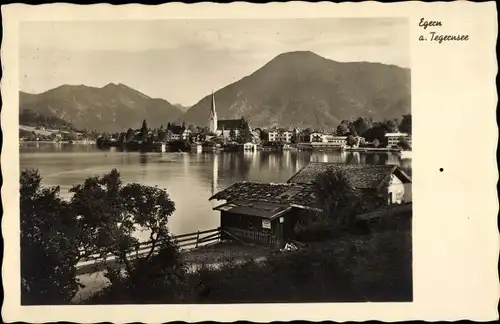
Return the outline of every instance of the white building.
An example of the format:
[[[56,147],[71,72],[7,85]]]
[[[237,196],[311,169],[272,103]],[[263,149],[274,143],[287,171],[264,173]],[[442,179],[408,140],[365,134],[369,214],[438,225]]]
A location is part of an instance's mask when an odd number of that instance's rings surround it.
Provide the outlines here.
[[[188,140],[191,133],[191,131],[186,128],[182,126],[170,125],[172,126],[167,127],[167,134],[166,139],[167,141],[171,141]]]
[[[397,132],[399,133],[386,133],[385,136],[387,139],[388,143],[388,147],[397,146],[398,146],[401,139],[402,138],[404,138],[411,146],[411,135],[410,135],[406,133],[401,133]]]
[[[291,143],[293,137],[294,131],[287,130],[283,131],[279,130],[270,130],[268,133],[268,141],[270,142],[274,142]]]
[[[243,146],[244,151],[256,151],[257,149],[257,145],[255,143],[249,142],[247,144],[246,142]]]
[[[327,135],[323,135],[323,142],[338,146],[345,146],[347,143],[347,136],[341,136]]]
[[[291,143],[293,135],[293,133],[294,132],[286,130],[288,131],[285,131],[280,134],[281,136],[281,141],[284,143]]]
[[[343,146],[347,144],[347,136],[337,136],[330,134],[325,134],[316,132],[311,134],[310,135],[310,142],[328,143],[331,145],[339,146]]]
[[[279,137],[279,132],[276,130],[270,130],[268,133],[268,141],[271,142],[277,142]]]

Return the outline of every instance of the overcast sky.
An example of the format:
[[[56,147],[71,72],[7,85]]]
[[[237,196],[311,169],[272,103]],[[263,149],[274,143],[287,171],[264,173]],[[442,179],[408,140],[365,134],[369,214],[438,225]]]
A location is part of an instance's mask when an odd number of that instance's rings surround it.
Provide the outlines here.
[[[155,98],[163,98],[173,103],[192,105],[209,93],[249,75],[279,54],[288,51],[307,50],[330,59],[340,61],[370,61],[409,67],[409,26],[406,18],[371,19],[367,18],[342,19],[244,20],[185,20],[74,22],[25,22],[20,25],[20,85],[22,92],[39,93],[64,84],[81,84],[100,87],[112,82],[125,84]]]

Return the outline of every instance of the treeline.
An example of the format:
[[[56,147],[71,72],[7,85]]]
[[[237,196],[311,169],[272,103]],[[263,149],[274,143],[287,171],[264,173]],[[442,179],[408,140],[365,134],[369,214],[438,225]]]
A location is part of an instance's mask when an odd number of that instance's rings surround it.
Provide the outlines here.
[[[191,124],[187,125],[183,122],[180,126],[174,123],[167,123],[166,128],[162,125],[158,128],[149,128],[146,120],[143,120],[141,127],[137,129],[129,128],[127,131],[115,133],[103,133],[99,135],[98,144],[109,144],[111,141],[123,144],[149,144],[157,142],[161,142],[169,140],[169,135],[176,134],[181,137],[180,141],[192,142],[205,141],[207,137],[212,138],[210,142],[217,143],[225,142],[223,138],[209,131],[209,127],[203,127],[195,126]],[[252,141],[252,134],[248,122],[243,118],[241,118],[237,128],[229,130],[229,140],[240,144]]]
[[[308,137],[315,132],[324,132],[339,136],[349,136],[354,137],[361,136],[368,142],[375,143],[375,146],[387,146],[387,140],[384,134],[391,133],[395,133],[399,132],[411,135],[412,131],[412,123],[411,114],[403,115],[402,120],[394,119],[379,121],[375,121],[371,118],[359,117],[352,120],[344,120],[336,127],[328,131],[316,131],[311,128],[302,129],[299,133],[299,141],[308,141]],[[261,136],[267,136],[266,132]]]
[[[171,237],[167,227],[169,218],[175,212],[175,204],[164,189],[136,184],[123,184],[118,171],[114,170],[100,177],[93,177],[69,190],[73,196],[68,202],[59,198],[59,187],[42,187],[38,171],[28,170],[21,173],[21,250],[22,304],[68,304],[81,285],[76,278],[76,264],[94,254],[106,255],[112,253],[120,267],[108,268],[106,276],[112,284],[86,302],[95,304],[271,302],[316,301],[376,301],[380,300],[409,301],[412,297],[411,244],[411,215],[388,230],[380,227],[370,234],[358,234],[352,215],[369,208],[347,179],[340,174],[327,174],[316,180],[316,188],[324,211],[300,226],[300,236],[308,232],[312,240],[303,239],[309,245],[297,252],[270,254],[264,262],[247,261],[240,264],[228,259],[218,269],[204,264],[198,272],[191,272],[178,247]],[[133,258],[128,256],[140,244],[133,234],[139,227],[150,231],[151,248],[143,257]],[[318,242],[318,229],[329,234]]]
[[[407,115],[403,115],[401,122],[397,119],[385,120],[381,122],[373,121],[372,118],[359,117],[352,121],[345,120],[340,123],[334,131],[335,134],[341,136],[348,136],[348,135],[364,137],[369,142],[377,141],[382,144],[387,144],[385,134],[390,133],[395,133],[399,132],[411,135],[412,131],[412,125],[411,114]]]
[[[75,130],[72,124],[56,116],[48,116],[40,114],[30,109],[24,109],[20,111],[19,119],[19,123],[22,125],[32,126],[36,127],[38,126],[51,129],[68,130],[66,131]]]
[[[174,124],[168,123],[166,128],[162,125],[158,128],[149,128],[146,120],[143,120],[141,127],[138,129],[129,128],[126,132],[110,133],[103,133],[98,137],[97,144],[104,146],[114,143],[125,145],[134,144],[145,144],[145,145],[157,142],[162,142],[166,140],[169,132],[179,134],[183,134],[186,129],[190,130],[195,128],[191,124],[189,128],[184,123],[180,126]]]

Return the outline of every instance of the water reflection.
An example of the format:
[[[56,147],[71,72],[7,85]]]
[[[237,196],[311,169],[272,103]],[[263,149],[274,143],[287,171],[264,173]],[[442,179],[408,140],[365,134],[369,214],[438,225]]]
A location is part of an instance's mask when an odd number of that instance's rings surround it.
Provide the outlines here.
[[[139,163],[142,165],[146,165],[148,162],[148,153],[141,152],[140,154],[139,152]]]
[[[213,168],[212,173],[212,177],[211,181],[212,185],[212,190],[211,192],[213,196],[218,190],[218,182],[219,158],[219,154],[215,154],[213,158],[212,166]]]
[[[275,152],[221,153],[217,154],[207,153],[141,153],[137,152],[101,151],[90,145],[60,144],[41,144],[35,145],[20,146],[20,162],[21,170],[28,168],[38,168],[46,185],[60,185],[63,198],[69,198],[68,189],[75,184],[81,183],[90,176],[99,176],[115,168],[119,169],[124,182],[138,182],[166,189],[176,205],[176,211],[169,222],[169,227],[173,233],[183,233],[215,227],[219,225],[219,214],[213,210],[208,198],[216,192],[229,186],[236,181],[285,182],[297,171],[311,161],[356,164],[395,164],[400,166],[411,176],[411,159],[401,159],[399,155],[388,153],[341,152]]]

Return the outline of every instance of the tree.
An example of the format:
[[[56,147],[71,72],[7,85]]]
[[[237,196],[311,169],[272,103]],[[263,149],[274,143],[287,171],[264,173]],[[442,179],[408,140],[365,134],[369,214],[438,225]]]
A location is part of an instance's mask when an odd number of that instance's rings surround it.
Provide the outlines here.
[[[78,136],[76,132],[72,131],[71,131],[67,133],[67,140],[74,141],[78,139]]]
[[[260,129],[259,136],[260,140],[263,142],[268,142],[269,140],[269,132],[263,129]]]
[[[239,128],[238,127],[239,133],[239,138],[238,142],[241,144],[249,142],[251,142],[253,137],[248,123],[244,118],[241,118]]]
[[[299,132],[299,137],[298,141],[301,142],[310,142],[310,136],[312,133],[313,132],[311,128],[307,128],[302,130]]]
[[[352,135],[348,135],[346,141],[348,146],[355,146],[357,142],[354,136]]]
[[[321,214],[321,218],[324,223],[328,225],[332,225],[336,227],[342,227],[348,224],[359,200],[360,194],[354,187],[347,176],[342,172],[329,170],[319,174],[314,181],[314,188],[322,210]]]
[[[135,137],[135,131],[131,128],[130,127],[127,131],[126,136],[125,138],[126,142],[131,142]]]
[[[375,123],[372,128],[365,132],[364,136],[368,141],[372,141],[372,142],[376,139],[377,139],[379,143],[387,144],[387,140],[385,136],[386,133],[390,132],[390,130],[387,124],[387,122],[382,122],[384,123]]]
[[[398,145],[405,150],[411,150],[411,146],[408,141],[407,141],[405,137],[400,137],[399,140]]]
[[[338,126],[336,130],[336,134],[339,136],[345,136],[350,132],[349,125],[350,127],[350,122],[346,120],[343,120]]]
[[[392,133],[398,132],[398,124],[397,120],[387,120],[385,123],[387,127],[387,132]]]
[[[402,132],[409,134],[413,133],[412,132],[412,121],[411,114],[407,114],[409,115],[403,115],[402,121],[401,122],[399,126],[399,130]]]
[[[167,136],[167,133],[163,127],[163,126],[162,124],[158,132],[158,141],[165,141]]]
[[[141,129],[141,138],[142,142],[146,142],[148,137],[148,129],[147,125],[146,120],[143,120],[142,126]]]
[[[374,139],[373,142],[374,147],[378,147],[380,144],[380,143],[378,139]]]
[[[123,132],[119,134],[118,138],[118,142],[122,143],[126,143],[126,133],[123,133]]]
[[[76,279],[76,265],[79,258],[78,247],[79,243],[76,234],[76,221],[67,203],[59,197],[59,187],[41,188],[42,179],[36,170],[26,170],[21,173],[20,182],[20,216],[21,238],[21,304],[62,304],[69,303],[78,289],[78,283]]]
[[[373,123],[368,119],[363,117],[359,117],[352,124],[358,135],[363,136],[364,136],[365,132],[369,130],[369,129],[373,127]]]
[[[234,129],[231,129],[229,133],[229,136],[231,141],[235,141],[236,139],[236,133]]]
[[[193,133],[197,132],[197,127],[196,127],[192,124],[188,124],[187,129],[191,132]]]
[[[87,238],[86,243],[83,247],[85,251],[103,255],[112,254],[120,265],[124,266],[127,276],[132,276],[140,268],[142,263],[151,263],[155,255],[171,238],[167,227],[168,220],[175,210],[175,205],[166,191],[157,187],[146,186],[134,183],[123,185],[118,171],[114,169],[100,178],[96,177],[89,178],[81,185],[74,186],[70,191],[73,195],[70,205],[78,219],[78,231],[81,236]],[[130,255],[139,248],[140,242],[134,235],[139,229],[150,233],[149,238],[150,245],[144,257],[135,259]],[[111,273],[110,280],[116,279]]]
[[[357,137],[358,135],[358,134],[354,126],[352,125],[350,125],[349,130],[348,136],[349,135],[350,135],[354,137]]]

